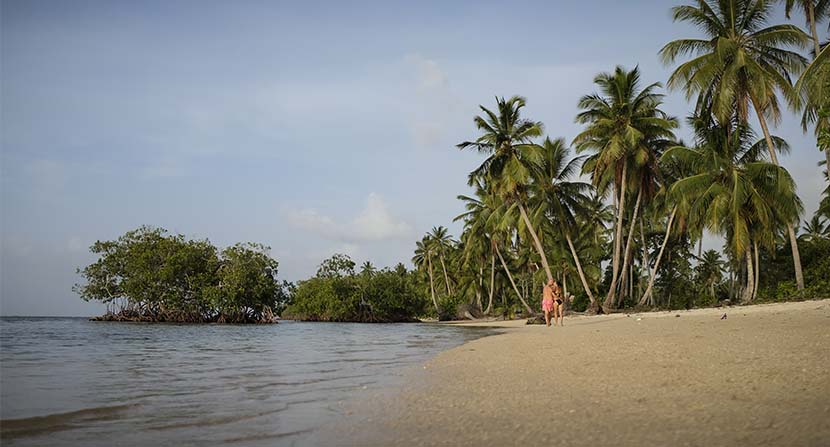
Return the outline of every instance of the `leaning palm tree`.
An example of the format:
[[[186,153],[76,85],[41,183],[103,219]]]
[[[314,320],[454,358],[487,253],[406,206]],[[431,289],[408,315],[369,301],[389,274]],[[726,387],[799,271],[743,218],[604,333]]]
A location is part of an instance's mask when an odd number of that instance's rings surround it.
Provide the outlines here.
[[[434,278],[432,264],[432,248],[428,237],[426,235],[422,240],[416,242],[416,246],[415,255],[412,259],[413,264],[421,271],[426,270],[429,278],[431,296],[436,312],[440,312],[437,301],[434,284]]]
[[[508,100],[497,98],[497,112],[491,111],[484,107],[480,106],[486,117],[477,116],[473,119],[477,127],[483,134],[474,141],[466,141],[456,145],[460,149],[475,149],[488,156],[483,163],[468,175],[471,186],[477,180],[483,180],[492,186],[503,199],[518,208],[523,222],[531,236],[549,281],[553,278],[541,241],[528,215],[525,205],[527,198],[526,188],[531,177],[531,170],[541,159],[542,148],[531,140],[541,136],[543,131],[542,122],[535,122],[521,118],[521,109],[525,107],[526,101],[523,97],[515,96]]]
[[[754,110],[762,129],[771,161],[779,166],[775,145],[767,124],[768,116],[776,123],[780,118],[780,110],[776,93],[780,92],[795,103],[791,75],[801,73],[808,61],[800,54],[785,48],[789,46],[804,47],[810,42],[809,36],[796,26],[787,24],[766,26],[773,9],[773,0],[698,0],[693,4],[673,7],[674,20],[696,24],[706,36],[701,39],[680,39],[668,43],[659,51],[664,63],[670,64],[683,55],[694,55],[692,59],[678,66],[669,78],[668,87],[685,89],[688,100],[698,94],[697,113],[710,109],[720,123],[729,123],[735,116],[743,124],[747,124],[750,104]],[[794,225],[788,224],[788,233],[792,250],[798,290],[804,290],[803,276]]]
[[[565,238],[584,289],[589,299],[591,308],[596,311],[598,306],[589,286],[578,255],[573,242],[573,232],[578,229],[575,216],[584,212],[584,204],[588,199],[587,193],[593,189],[591,185],[586,183],[571,181],[571,177],[578,174],[581,164],[585,157],[578,157],[570,158],[571,150],[561,138],[554,140],[546,138],[543,143],[543,159],[533,173],[534,180],[533,184],[535,201],[538,202],[538,209],[547,219],[555,225],[557,232]]]
[[[476,197],[458,196],[460,200],[464,201],[467,212],[455,217],[455,221],[463,219],[468,230],[483,233],[489,239],[492,252],[490,282],[490,293],[487,307],[484,313],[489,314],[492,309],[493,295],[495,288],[495,259],[498,258],[507,277],[517,296],[530,315],[534,312],[527,303],[519,289],[511,272],[509,265],[505,259],[500,246],[508,248],[509,234],[514,226],[514,222],[506,211],[507,206],[493,191],[489,191],[483,182],[476,181]]]
[[[594,186],[602,193],[610,183],[614,185],[614,201],[618,208],[615,228],[611,286],[603,304],[607,309],[614,306],[621,259],[623,222],[626,206],[627,188],[631,185],[638,186],[641,180],[638,176],[641,172],[645,162],[654,158],[643,155],[649,153],[648,145],[655,139],[674,139],[673,129],[677,127],[677,121],[660,110],[663,95],[654,92],[661,84],[654,83],[640,89],[640,74],[638,66],[629,72],[618,66],[613,73],[601,73],[593,80],[602,92],[581,97],[578,107],[583,110],[577,115],[576,122],[587,125],[586,129],[574,138],[574,142],[579,152],[586,151],[594,152],[583,165],[583,172],[590,172]],[[642,197],[639,191],[635,209],[639,209]]]
[[[446,254],[452,250],[453,246],[453,241],[446,228],[442,226],[434,227],[428,236],[434,252],[438,254],[439,260],[441,264],[444,276],[446,288],[448,296],[452,295],[452,291],[449,278],[445,260]]]
[[[710,117],[696,118],[697,146],[692,148],[678,146],[670,149],[662,156],[687,167],[692,174],[675,182],[671,188],[671,195],[682,197],[691,202],[689,213],[690,219],[698,219],[713,233],[724,235],[731,250],[745,259],[747,268],[747,281],[742,300],[751,302],[756,290],[756,277],[753,267],[753,233],[762,231],[767,234],[773,234],[779,225],[792,224],[803,211],[801,202],[795,193],[795,182],[786,170],[763,159],[764,140],[752,144],[754,137],[749,127],[742,124],[722,126]],[[774,138],[775,144],[782,146],[786,144],[782,139]]]

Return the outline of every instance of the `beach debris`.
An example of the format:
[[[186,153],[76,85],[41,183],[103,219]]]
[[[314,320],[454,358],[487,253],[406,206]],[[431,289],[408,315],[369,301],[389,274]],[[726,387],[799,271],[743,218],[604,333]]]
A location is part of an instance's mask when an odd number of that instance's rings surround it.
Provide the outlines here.
[[[642,318],[637,318],[636,321],[642,321]]]
[[[727,315],[725,312],[721,317],[720,319],[723,320],[727,319]]]
[[[675,314],[675,317],[680,317],[680,314]]]

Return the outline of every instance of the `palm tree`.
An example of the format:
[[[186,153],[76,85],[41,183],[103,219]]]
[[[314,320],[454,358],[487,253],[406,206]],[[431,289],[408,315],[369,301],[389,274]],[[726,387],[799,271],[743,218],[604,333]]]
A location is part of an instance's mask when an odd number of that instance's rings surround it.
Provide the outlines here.
[[[487,309],[484,314],[488,314],[492,309],[493,293],[495,286],[495,256],[499,259],[503,269],[519,299],[529,313],[533,313],[532,308],[526,302],[515,281],[508,265],[500,249],[501,244],[507,245],[504,241],[508,241],[508,229],[514,225],[506,211],[506,206],[494,192],[487,190],[485,183],[480,180],[476,180],[476,198],[460,195],[459,199],[465,202],[465,207],[468,211],[458,216],[454,220],[464,219],[465,225],[469,231],[476,231],[481,232],[489,238],[493,256],[491,260],[490,293]]]
[[[470,174],[469,179],[471,186],[476,180],[481,179],[492,185],[501,197],[518,208],[522,219],[534,242],[549,281],[553,278],[541,241],[525,209],[526,190],[533,166],[541,160],[541,146],[532,143],[533,139],[542,136],[543,126],[541,122],[534,122],[521,118],[521,110],[526,104],[525,99],[516,95],[508,100],[496,98],[498,114],[493,112],[484,107],[480,106],[486,117],[476,116],[474,121],[478,129],[484,133],[474,141],[466,141],[456,145],[460,149],[475,149],[488,156],[483,163]]]
[[[698,264],[696,268],[697,274],[697,280],[708,290],[711,297],[715,298],[715,285],[721,282],[723,278],[723,268],[724,264],[719,253],[715,250],[706,250],[698,260]]]
[[[448,274],[445,261],[445,254],[453,248],[453,241],[446,228],[442,226],[433,227],[431,232],[428,236],[434,252],[438,255],[442,267],[448,296],[452,295],[452,291]]]
[[[830,45],[826,45],[820,52],[816,53],[816,57],[804,71],[796,84],[795,91],[799,94],[793,98],[793,106],[797,109],[803,108],[802,127],[805,133],[811,123],[816,123],[815,132],[817,139],[817,148],[825,153],[825,169],[830,170],[830,49]],[[830,175],[828,179],[830,183]]]
[[[671,188],[671,194],[676,197],[683,197],[690,201],[689,220],[698,219],[711,232],[724,235],[731,250],[737,254],[744,254],[747,268],[747,282],[742,301],[751,301],[755,293],[756,276],[753,268],[752,249],[757,240],[753,240],[754,231],[773,234],[780,225],[792,224],[802,211],[802,205],[795,193],[795,182],[786,170],[762,159],[764,140],[751,144],[753,137],[752,131],[745,124],[722,126],[708,114],[694,120],[697,134],[697,146],[693,148],[679,146],[669,149],[662,157],[685,166],[691,171],[690,175],[675,182]],[[777,138],[772,138],[778,146],[784,146],[786,142]]]
[[[610,183],[614,186],[614,200],[618,207],[614,241],[611,286],[603,304],[607,309],[614,306],[621,259],[623,222],[628,185],[633,184],[639,187],[640,177],[632,181],[629,175],[635,177],[650,157],[642,155],[650,152],[649,145],[653,140],[660,139],[670,140],[674,138],[673,129],[677,127],[677,122],[659,109],[663,95],[653,92],[662,85],[655,83],[640,89],[640,74],[638,66],[629,72],[618,66],[613,73],[602,73],[595,77],[594,82],[600,88],[601,94],[596,93],[582,97],[579,102],[579,108],[583,110],[577,115],[576,123],[587,124],[587,128],[573,139],[578,151],[594,151],[583,166],[583,172],[590,172],[594,186],[602,193]],[[642,189],[638,188],[633,224],[642,199]]]
[[[565,237],[584,289],[590,301],[591,308],[596,310],[598,306],[589,286],[577,252],[574,246],[572,232],[578,228],[575,215],[584,212],[584,204],[588,199],[586,193],[592,190],[591,185],[583,182],[573,182],[569,179],[577,174],[580,166],[585,157],[575,157],[569,160],[571,151],[562,138],[554,140],[546,138],[543,143],[543,158],[540,165],[535,169],[533,174],[534,180],[533,185],[539,209],[556,227],[558,232]]]
[[[377,270],[373,264],[369,261],[365,261],[361,266],[361,273],[362,275],[371,277]]]
[[[790,75],[799,73],[807,64],[806,58],[783,47],[793,45],[802,47],[808,44],[810,38],[796,26],[788,24],[765,26],[772,11],[774,2],[766,0],[697,0],[695,4],[673,7],[673,20],[689,22],[698,26],[706,34],[704,39],[681,39],[670,42],[661,49],[660,54],[665,64],[673,63],[679,56],[687,54],[695,56],[676,68],[668,82],[669,88],[684,88],[688,99],[698,94],[697,113],[710,109],[720,123],[729,123],[735,115],[741,123],[747,123],[749,104],[753,106],[765,138],[770,158],[775,165],[779,165],[774,144],[767,125],[767,116],[776,122],[781,118],[776,92],[780,91],[793,102],[795,96]],[[795,268],[797,288],[803,290],[804,284],[799,252],[793,224],[787,225]]]
[[[811,33],[814,47],[814,51],[816,55],[821,51],[821,46],[817,31],[817,24],[830,16],[830,0],[783,0],[785,4],[785,13],[788,20],[792,11],[795,6],[804,13],[806,21]]]
[[[804,227],[804,232],[800,237],[807,241],[815,241],[827,239],[830,239],[830,227],[818,213],[815,213],[809,222],[806,223]]]
[[[416,246],[415,255],[412,259],[413,264],[420,270],[426,269],[428,274],[432,299],[436,312],[439,312],[439,309],[436,297],[434,283],[434,278],[432,264],[432,247],[428,236],[425,236],[421,241],[417,241]]]

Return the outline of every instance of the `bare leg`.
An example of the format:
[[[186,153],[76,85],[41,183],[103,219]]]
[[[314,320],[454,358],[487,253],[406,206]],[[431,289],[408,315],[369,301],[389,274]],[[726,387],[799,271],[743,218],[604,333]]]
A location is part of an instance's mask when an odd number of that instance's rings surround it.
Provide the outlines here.
[[[564,322],[564,318],[563,314],[564,308],[564,302],[562,305],[558,305],[557,308],[559,315],[559,325],[562,326],[563,326]]]
[[[545,311],[545,316],[546,324],[549,328],[551,325],[550,319],[551,321],[550,315],[550,311],[546,310]]]

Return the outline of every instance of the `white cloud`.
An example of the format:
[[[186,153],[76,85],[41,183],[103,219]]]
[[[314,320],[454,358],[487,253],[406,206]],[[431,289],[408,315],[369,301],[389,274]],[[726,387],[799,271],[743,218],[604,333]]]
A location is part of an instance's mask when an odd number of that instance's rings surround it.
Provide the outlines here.
[[[374,192],[368,196],[365,208],[355,217],[340,224],[332,217],[324,215],[313,209],[307,209],[290,212],[287,217],[289,224],[329,239],[347,243],[345,246],[355,249],[354,243],[361,241],[374,241],[404,238],[411,236],[411,227],[407,222],[392,215],[380,196]]]
[[[406,57],[407,62],[414,67],[418,87],[423,90],[428,90],[445,88],[448,82],[448,77],[446,73],[439,65],[436,61],[425,58],[419,54],[413,54]]]

